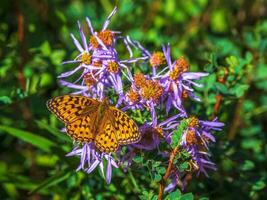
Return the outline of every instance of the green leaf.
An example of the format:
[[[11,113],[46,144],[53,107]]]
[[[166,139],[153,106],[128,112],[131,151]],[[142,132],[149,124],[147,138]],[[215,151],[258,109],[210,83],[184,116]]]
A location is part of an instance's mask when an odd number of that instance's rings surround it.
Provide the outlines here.
[[[185,162],[179,165],[179,169],[183,170],[183,171],[187,169],[188,169],[189,165],[187,162]]]
[[[14,184],[16,187],[16,188],[24,190],[31,190],[37,186],[37,184],[27,176],[20,175],[15,173],[4,173],[6,174],[1,174],[0,178],[1,182],[10,183]]]
[[[153,181],[158,182],[161,180],[162,176],[159,174],[155,173],[153,177]]]
[[[144,191],[141,193],[143,194],[138,197],[142,200],[152,200],[157,199],[157,196],[152,192],[154,191],[148,191],[150,192],[146,191]]]
[[[70,136],[69,138],[66,134],[63,134],[57,129],[48,125],[46,122],[39,120],[35,120],[36,123],[39,128],[47,130],[47,131],[55,136],[60,140],[58,141],[67,142],[71,142]]]
[[[188,125],[188,123],[187,119],[183,119],[180,123],[177,128],[174,132],[172,136],[172,142],[171,144],[172,148],[175,148],[178,144],[180,140],[183,133],[183,132]]]
[[[252,188],[254,190],[258,190],[256,191],[261,190],[266,187],[266,185],[264,181],[260,180],[258,181],[254,184]]]
[[[0,103],[3,102],[5,104],[11,104],[12,102],[11,98],[7,96],[0,96]]]
[[[18,138],[19,139],[29,143],[38,148],[45,151],[49,152],[51,149],[51,147],[55,146],[55,144],[49,140],[43,137],[32,133],[27,131],[25,131],[7,126],[0,125],[0,130],[4,131],[13,136]]]
[[[248,160],[245,160],[244,164],[241,166],[241,169],[244,171],[253,170],[251,169],[255,168],[255,165],[252,161]]]
[[[59,174],[57,174],[49,178],[42,183],[34,189],[32,191],[31,190],[29,194],[31,194],[43,189],[45,189],[55,185],[65,180],[70,177],[71,173],[70,172],[66,173],[67,172],[63,172]]]
[[[216,82],[218,83],[215,83],[215,87],[219,90],[220,93],[224,94],[228,94],[229,92],[229,90],[224,84],[220,83]]]
[[[44,41],[40,47],[40,49],[43,55],[45,56],[49,56],[51,53],[51,49],[50,45],[48,41],[45,41],[45,43]]]
[[[179,189],[176,189],[176,190],[172,192],[166,196],[165,200],[175,200],[180,199],[181,195],[181,193]]]
[[[182,195],[180,199],[181,200],[193,200],[194,198],[193,194],[192,193],[189,193]]]
[[[207,197],[202,197],[198,200],[209,200],[209,198]]]
[[[231,89],[231,93],[232,93],[237,97],[239,98],[243,96],[246,91],[248,90],[249,86],[250,85],[244,84],[239,84],[235,85],[235,87]]]
[[[134,162],[138,163],[142,163],[143,161],[143,157],[139,155],[137,155],[134,159],[133,158]]]
[[[218,10],[214,10],[211,15],[211,27],[213,31],[218,32],[223,32],[227,30],[228,29],[228,25],[226,17],[226,13],[228,13],[224,10],[220,9]]]
[[[164,167],[157,167],[156,170],[159,174],[165,174],[166,172],[166,168]]]

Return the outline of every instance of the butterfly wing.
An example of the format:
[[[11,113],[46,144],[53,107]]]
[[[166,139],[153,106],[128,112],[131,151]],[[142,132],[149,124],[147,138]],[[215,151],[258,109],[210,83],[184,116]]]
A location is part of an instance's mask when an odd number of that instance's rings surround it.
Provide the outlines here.
[[[88,115],[87,115],[77,119],[70,123],[66,124],[66,130],[69,135],[74,139],[78,141],[85,142],[91,142],[93,141],[95,137],[93,129],[92,116]]]
[[[92,110],[97,110],[97,106],[99,106],[99,102],[96,100],[89,98],[81,96],[76,95],[63,95],[65,96],[61,96],[53,98],[47,101],[47,106],[51,112],[55,114],[59,119],[66,123],[69,123],[74,121],[78,118],[84,114],[84,113],[86,109],[88,113],[88,107]]]
[[[61,120],[66,123],[66,132],[74,139],[78,141],[85,142],[89,142],[93,141],[95,136],[94,131],[94,120],[96,116],[97,112],[96,112],[98,107],[100,103],[96,100],[89,98],[81,96],[67,95],[63,95],[65,96],[56,97],[48,101],[47,105],[50,111],[52,112]]]
[[[114,122],[113,125],[116,132],[115,134],[119,144],[128,144],[135,143],[139,141],[141,137],[137,124],[126,114],[118,109],[114,107],[110,107],[111,114]]]
[[[114,127],[113,127],[111,122],[108,120],[103,120],[103,121],[100,127],[99,132],[96,136],[95,139],[95,144],[97,148],[101,151],[106,153],[115,152],[117,149],[119,145],[117,140]]]

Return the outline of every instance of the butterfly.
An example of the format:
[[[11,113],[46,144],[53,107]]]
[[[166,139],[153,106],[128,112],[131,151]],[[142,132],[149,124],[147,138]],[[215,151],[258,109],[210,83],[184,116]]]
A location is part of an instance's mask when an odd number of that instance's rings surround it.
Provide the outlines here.
[[[139,141],[141,137],[137,124],[126,114],[120,110],[113,106],[110,106],[106,100],[102,102],[94,99],[82,96],[76,95],[65,95],[63,96],[56,97],[47,101],[47,106],[50,111],[56,115],[59,119],[65,123],[66,131],[70,137],[77,141],[84,142],[94,142],[95,146],[102,152],[108,153],[116,151],[120,145],[135,143]]]

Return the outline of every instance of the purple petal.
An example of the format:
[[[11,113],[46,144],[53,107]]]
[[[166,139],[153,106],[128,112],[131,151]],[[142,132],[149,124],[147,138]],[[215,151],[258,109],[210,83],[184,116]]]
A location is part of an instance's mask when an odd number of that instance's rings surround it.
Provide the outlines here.
[[[94,35],[94,30],[90,20],[87,16],[86,19],[86,20],[90,30],[91,34]]]
[[[77,67],[73,70],[63,73],[62,74],[57,77],[59,78],[64,78],[69,76],[73,74],[79,70],[84,66],[81,65]]]
[[[80,90],[88,89],[88,87],[86,86],[79,85],[75,84],[62,80],[59,81],[62,86],[64,86],[75,89],[82,89]]]
[[[108,26],[110,22],[110,20],[112,17],[117,11],[117,7],[115,7],[112,11],[110,15],[109,15],[103,25],[102,30],[102,31],[106,30],[106,29]]]
[[[198,72],[185,72],[181,74],[181,76],[183,80],[186,79],[184,80],[189,79],[200,79],[202,77],[210,75],[208,74],[210,73]]]
[[[108,161],[106,175],[106,181],[109,185],[111,181],[112,171],[112,166],[111,159],[109,156]]]
[[[208,126],[212,128],[213,127],[221,127],[225,126],[225,124],[221,122],[213,121],[206,121],[200,120],[201,124],[205,126]]]
[[[79,42],[72,33],[71,36],[75,45],[77,48],[81,53],[85,51],[84,50]]]
[[[100,161],[101,160],[96,159],[92,164],[87,171],[88,175],[90,173],[99,165]]]
[[[80,32],[81,37],[83,45],[84,46],[86,51],[88,51],[88,47],[85,35],[84,34],[83,30],[78,20],[78,25]]]

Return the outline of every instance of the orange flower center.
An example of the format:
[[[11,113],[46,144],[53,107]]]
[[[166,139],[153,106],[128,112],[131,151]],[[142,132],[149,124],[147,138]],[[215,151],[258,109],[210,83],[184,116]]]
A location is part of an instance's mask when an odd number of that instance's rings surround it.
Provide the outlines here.
[[[164,65],[166,62],[166,60],[163,53],[159,51],[155,52],[154,52],[151,57],[150,59],[150,63],[152,67],[156,67],[162,65]]]
[[[164,137],[163,130],[161,127],[155,127],[155,129],[159,136]]]
[[[134,75],[134,81],[135,85],[137,88],[141,88],[145,83],[146,82],[146,78],[145,78],[144,74],[140,73],[138,73]]]
[[[81,62],[84,64],[89,65],[91,62],[91,55],[87,52],[86,52],[82,54],[81,57]]]
[[[131,89],[126,93],[128,94],[126,94],[129,99],[132,103],[135,103],[139,101],[140,99],[140,98],[139,94],[132,89]]]
[[[174,69],[169,72],[169,76],[171,80],[176,80],[179,76],[181,72],[182,71],[178,70],[180,69],[175,67]]]
[[[161,85],[156,81],[150,80],[146,80],[145,84],[141,86],[141,97],[146,100],[148,100],[152,99],[154,101],[158,101],[163,92],[163,89]]]
[[[189,127],[195,127],[199,125],[199,119],[197,117],[193,116],[194,117],[190,117],[189,120]]]
[[[186,143],[189,145],[193,145],[198,143],[198,139],[197,138],[194,130],[187,130],[186,133]]]
[[[119,71],[119,67],[118,63],[114,61],[110,61],[108,64],[108,71],[111,73],[117,73]]]
[[[183,56],[178,59],[176,61],[174,68],[176,68],[180,70],[181,72],[185,72],[189,70],[189,64]]]
[[[107,46],[111,46],[113,42],[113,40],[114,34],[109,30],[105,30],[99,33],[96,33],[99,39]],[[91,44],[94,49],[98,48],[99,46],[99,44],[95,36],[91,36],[90,41]]]

